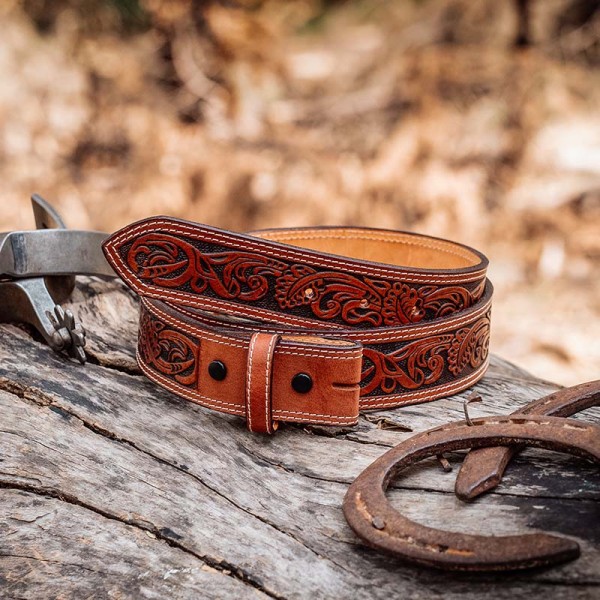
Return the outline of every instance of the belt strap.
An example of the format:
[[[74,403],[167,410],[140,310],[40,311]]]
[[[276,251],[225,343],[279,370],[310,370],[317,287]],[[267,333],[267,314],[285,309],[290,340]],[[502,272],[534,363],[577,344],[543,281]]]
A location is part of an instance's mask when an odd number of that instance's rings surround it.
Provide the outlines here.
[[[127,226],[107,239],[103,247],[107,260],[128,286],[142,297],[137,362],[150,379],[181,396],[216,410],[246,417],[249,430],[272,433],[280,421],[340,425],[356,424],[360,409],[387,408],[437,399],[461,391],[479,380],[487,368],[492,285],[485,277],[488,261],[480,252],[460,244],[410,233],[360,228],[303,228],[268,230],[243,235],[167,217],[155,217]]]

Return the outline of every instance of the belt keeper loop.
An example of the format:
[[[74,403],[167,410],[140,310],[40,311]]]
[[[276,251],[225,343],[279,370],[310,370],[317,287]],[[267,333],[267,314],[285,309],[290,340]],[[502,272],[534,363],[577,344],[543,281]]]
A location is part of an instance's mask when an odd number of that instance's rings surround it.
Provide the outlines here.
[[[248,429],[253,432],[272,434],[278,428],[278,422],[272,420],[272,413],[271,409],[272,403],[271,393],[272,387],[272,366],[275,347],[280,336],[276,334],[260,333],[252,334],[250,341],[248,353],[246,387],[246,413]]]

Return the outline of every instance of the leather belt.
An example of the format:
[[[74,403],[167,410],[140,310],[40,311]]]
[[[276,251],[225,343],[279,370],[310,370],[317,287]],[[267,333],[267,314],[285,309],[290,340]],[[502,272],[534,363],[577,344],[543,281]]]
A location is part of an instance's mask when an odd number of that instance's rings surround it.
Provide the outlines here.
[[[480,252],[460,244],[416,234],[375,229],[343,227],[275,229],[242,234],[170,218],[156,216],[125,227],[108,238],[102,246],[109,264],[142,299],[137,358],[142,370],[152,381],[185,398],[215,410],[245,417],[250,431],[273,433],[279,421],[350,426],[358,421],[359,410],[389,408],[437,399],[463,390],[482,378],[488,363],[492,285],[486,278],[487,260]]]

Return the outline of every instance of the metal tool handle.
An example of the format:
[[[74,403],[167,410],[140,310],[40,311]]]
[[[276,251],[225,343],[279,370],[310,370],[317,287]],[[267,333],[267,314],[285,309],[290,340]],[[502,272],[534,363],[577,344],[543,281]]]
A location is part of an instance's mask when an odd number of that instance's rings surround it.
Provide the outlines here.
[[[106,237],[106,233],[63,229],[9,232],[0,236],[0,274],[13,278],[38,277],[85,274],[114,277],[115,273],[101,253],[101,244]]]

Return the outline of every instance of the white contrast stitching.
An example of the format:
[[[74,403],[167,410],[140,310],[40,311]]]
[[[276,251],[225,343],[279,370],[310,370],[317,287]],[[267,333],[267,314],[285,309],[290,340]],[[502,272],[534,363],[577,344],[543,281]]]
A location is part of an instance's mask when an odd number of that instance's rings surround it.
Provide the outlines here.
[[[462,312],[454,316],[445,318],[441,324],[436,323],[432,323],[428,325],[420,324],[416,324],[408,326],[403,326],[390,334],[389,330],[385,332],[379,332],[373,329],[366,330],[352,330],[346,329],[342,331],[336,332],[336,339],[345,339],[365,343],[402,341],[406,341],[422,337],[424,333],[445,333],[463,325],[475,321],[488,311],[491,306],[491,299],[476,310],[470,311],[466,315]],[[318,332],[309,330],[305,331],[290,333],[293,335],[313,335]],[[270,330],[283,336],[291,332],[284,329],[274,329]],[[330,332],[326,333],[320,332],[321,335],[330,335]]]
[[[377,343],[401,341],[407,341],[424,337],[423,333],[433,334],[449,332],[463,325],[472,323],[477,320],[490,309],[491,305],[491,299],[478,310],[451,320],[445,321],[440,325],[433,324],[429,325],[414,326],[410,326],[410,330],[405,332],[399,330],[397,334],[390,335],[389,332],[379,334],[376,330],[367,330],[360,332],[345,331],[343,337],[360,341],[363,343]]]
[[[273,346],[278,336],[273,335],[270,340],[267,350],[266,378],[265,387],[265,424],[267,432],[272,433],[269,405],[271,386],[270,372],[273,355],[272,350],[273,350]]]
[[[148,303],[143,299],[144,305],[148,311],[162,318],[170,324],[177,328],[179,328],[197,337],[203,337],[209,341],[216,344],[237,347],[237,348],[246,349],[248,344],[241,341],[238,343],[235,338],[222,335],[213,332],[200,327],[191,326],[182,321],[179,321],[169,315],[154,305]],[[218,339],[211,339],[213,338],[218,338],[225,341],[218,341]]]
[[[359,341],[364,343],[373,342],[398,341],[408,340],[420,337],[423,332],[440,333],[446,332],[468,322],[473,321],[490,309],[492,302],[491,296],[486,303],[474,310],[468,309],[443,319],[442,323],[422,324],[418,323],[410,325],[401,326],[391,334],[387,331],[382,332],[372,329],[359,330],[355,329],[339,329],[334,333],[339,335],[339,339],[346,338],[353,341]],[[307,329],[300,332],[296,331],[275,328],[270,331],[284,335],[316,335],[328,335],[334,332],[329,332]],[[246,331],[251,330],[251,326],[246,326],[227,323],[226,326]],[[208,335],[224,337],[212,332]],[[201,316],[192,315],[201,321]],[[177,312],[179,308],[172,307]],[[192,316],[188,311],[188,315]]]
[[[475,254],[466,250],[461,252],[459,247],[452,246],[459,251],[454,251],[445,246],[443,242],[428,244],[413,240],[399,239],[393,239],[393,236],[381,235],[383,236],[357,235],[353,234],[349,235],[332,235],[328,234],[318,235],[313,234],[309,235],[288,235],[284,232],[274,232],[276,235],[256,235],[261,239],[287,242],[291,240],[335,239],[350,240],[357,239],[375,241],[413,246],[436,250],[468,260],[479,259]]]
[[[337,360],[355,360],[358,358],[362,358],[362,354],[360,355],[346,356],[337,356],[333,353],[328,353],[324,352],[322,353],[315,351],[316,352],[307,353],[290,351],[286,351],[279,348],[277,352],[281,355],[298,356],[302,356],[312,358],[317,358],[321,357],[325,358],[329,358]]]
[[[345,339],[365,343],[382,343],[388,341],[406,341],[422,337],[423,333],[445,333],[462,325],[476,320],[490,309],[492,302],[491,296],[485,303],[476,309],[469,309],[444,318],[442,323],[420,324],[401,326],[391,334],[389,330],[380,332],[374,329],[362,330],[346,329],[335,331],[336,339]],[[298,331],[277,328],[273,328],[268,331],[284,335],[330,335],[330,332],[325,332],[309,329]],[[225,326],[248,332],[254,329],[250,326],[227,323]],[[194,315],[200,322],[203,317]],[[215,317],[214,321],[219,322]]]
[[[315,424],[319,424],[323,425],[324,424],[335,425],[339,424],[352,425],[356,424],[358,422],[358,418],[355,418],[351,421],[344,421],[327,419],[319,421],[314,421],[314,419],[291,416],[291,417],[287,419],[287,422],[307,422]]]
[[[210,240],[215,239],[231,243],[235,240],[237,244],[241,243],[256,251],[281,259],[281,254],[302,262],[307,262],[306,256],[303,257],[301,252],[285,249],[278,249],[278,253],[264,248],[264,242],[241,239],[218,232],[207,231],[198,225],[194,227],[186,224],[163,219],[153,219],[127,229],[107,242],[106,247],[110,249],[112,254],[118,243],[125,239],[131,239],[134,233],[146,230],[151,231],[158,226],[164,226],[162,232],[182,234],[184,232],[192,238]],[[485,268],[481,268],[477,271],[459,274],[445,273],[436,273],[435,276],[442,279],[432,279],[430,275],[403,270],[391,264],[388,271],[369,265],[364,265],[361,261],[351,262],[341,259],[315,255],[306,250],[304,254],[309,253],[312,261],[323,265],[336,267],[345,266],[361,272],[380,275],[391,280],[390,272],[407,277],[407,281],[422,281],[430,283],[466,282],[475,281],[485,273]]]
[[[249,429],[253,432],[252,425],[252,415],[251,410],[252,406],[251,399],[251,389],[252,371],[253,353],[256,341],[260,333],[255,333],[252,337],[250,343],[248,359],[246,387],[246,408],[248,415],[247,417]]]
[[[169,300],[175,302],[177,299],[193,308],[201,304],[205,307],[209,307],[216,310],[222,310],[224,304],[234,312],[265,319],[265,315],[271,315],[280,321],[307,327],[312,326],[317,329],[326,330],[340,330],[344,327],[338,324],[319,321],[315,319],[307,319],[290,316],[270,309],[254,309],[249,306],[221,299],[217,300],[205,297],[200,295],[196,296],[190,293],[183,293],[176,290],[169,290],[165,288],[157,288],[162,291],[153,291],[149,286],[127,272],[119,270],[119,273],[124,280],[130,282],[131,286],[134,290],[143,290],[143,295],[163,301]]]
[[[309,416],[329,418],[333,418],[342,420],[346,420],[357,419],[353,416],[347,416],[327,415],[315,413],[304,412],[298,411],[293,411],[280,410],[276,411],[277,414],[298,415],[304,415]]]

